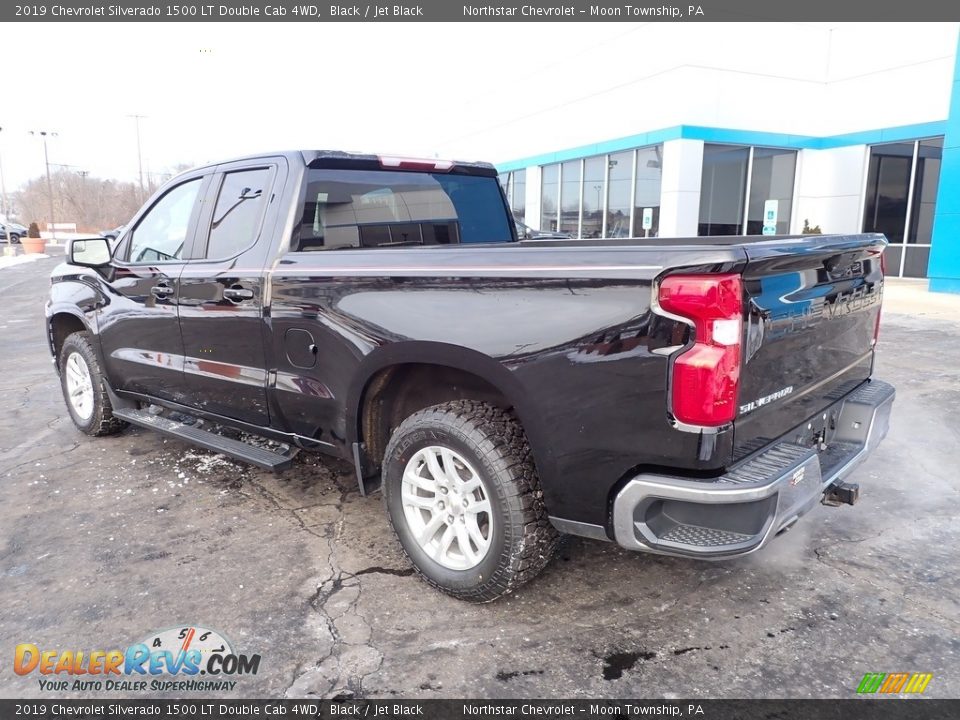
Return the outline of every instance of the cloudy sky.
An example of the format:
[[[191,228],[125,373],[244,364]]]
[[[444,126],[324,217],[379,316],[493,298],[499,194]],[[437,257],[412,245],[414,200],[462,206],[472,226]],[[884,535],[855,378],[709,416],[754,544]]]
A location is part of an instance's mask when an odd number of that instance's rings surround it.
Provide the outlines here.
[[[676,121],[724,124],[723,109],[745,101],[726,92],[723,77],[733,73],[790,89],[793,105],[841,75],[875,72],[883,63],[928,62],[943,76],[955,40],[957,27],[944,23],[905,30],[903,25],[851,30],[818,24],[689,25],[656,23],[464,23],[454,24],[188,23],[10,24],[4,42],[4,99],[0,113],[0,148],[7,191],[43,173],[43,149],[30,130],[57,131],[49,145],[50,161],[100,176],[134,180],[138,173],[134,114],[145,116],[140,123],[145,171],[158,174],[179,163],[196,164],[259,151],[308,147],[501,161],[670,125]],[[770,102],[757,104],[758,127],[774,129],[798,115]],[[725,75],[714,79],[705,73],[719,67]]]

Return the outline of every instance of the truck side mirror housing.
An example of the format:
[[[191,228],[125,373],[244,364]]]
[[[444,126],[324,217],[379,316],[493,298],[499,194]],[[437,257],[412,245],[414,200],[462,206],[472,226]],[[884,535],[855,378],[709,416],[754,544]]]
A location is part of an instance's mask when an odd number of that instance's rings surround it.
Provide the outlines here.
[[[68,262],[73,265],[94,268],[104,267],[110,264],[111,256],[111,250],[108,238],[98,237],[100,238],[75,239],[70,244]]]

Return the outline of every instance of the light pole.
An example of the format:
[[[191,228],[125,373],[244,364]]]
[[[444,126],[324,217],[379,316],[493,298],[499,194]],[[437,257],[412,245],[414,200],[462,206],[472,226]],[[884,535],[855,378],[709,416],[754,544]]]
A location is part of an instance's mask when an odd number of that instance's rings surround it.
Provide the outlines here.
[[[144,196],[145,192],[144,185],[141,145],[140,126],[140,120],[145,118],[145,116],[135,114],[128,116],[135,120],[137,145],[138,165],[139,174],[140,196],[140,203],[144,203]]]
[[[56,230],[55,226],[53,194],[47,143],[47,136],[56,137],[58,133],[50,131],[28,131],[31,135],[35,136],[39,135],[43,142],[48,193],[50,219],[51,239],[56,242]]]
[[[82,221],[85,225],[87,221],[86,194],[86,177],[90,174],[88,170],[78,170],[77,173],[81,178],[80,202]]]

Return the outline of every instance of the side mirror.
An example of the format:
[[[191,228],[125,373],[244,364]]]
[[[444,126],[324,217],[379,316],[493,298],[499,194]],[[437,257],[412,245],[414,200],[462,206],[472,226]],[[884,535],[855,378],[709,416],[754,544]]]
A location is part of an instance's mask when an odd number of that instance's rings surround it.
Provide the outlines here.
[[[100,238],[76,239],[71,242],[68,257],[68,262],[73,265],[94,268],[99,268],[109,265],[111,258],[111,248],[108,238],[98,237]]]

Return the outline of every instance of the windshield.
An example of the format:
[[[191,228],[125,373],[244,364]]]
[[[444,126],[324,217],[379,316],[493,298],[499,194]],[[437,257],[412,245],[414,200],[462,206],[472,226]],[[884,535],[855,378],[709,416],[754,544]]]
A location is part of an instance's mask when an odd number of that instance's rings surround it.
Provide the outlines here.
[[[302,251],[358,247],[466,244],[505,242],[513,240],[508,212],[496,178],[453,174],[360,170],[310,169],[297,247]]]

